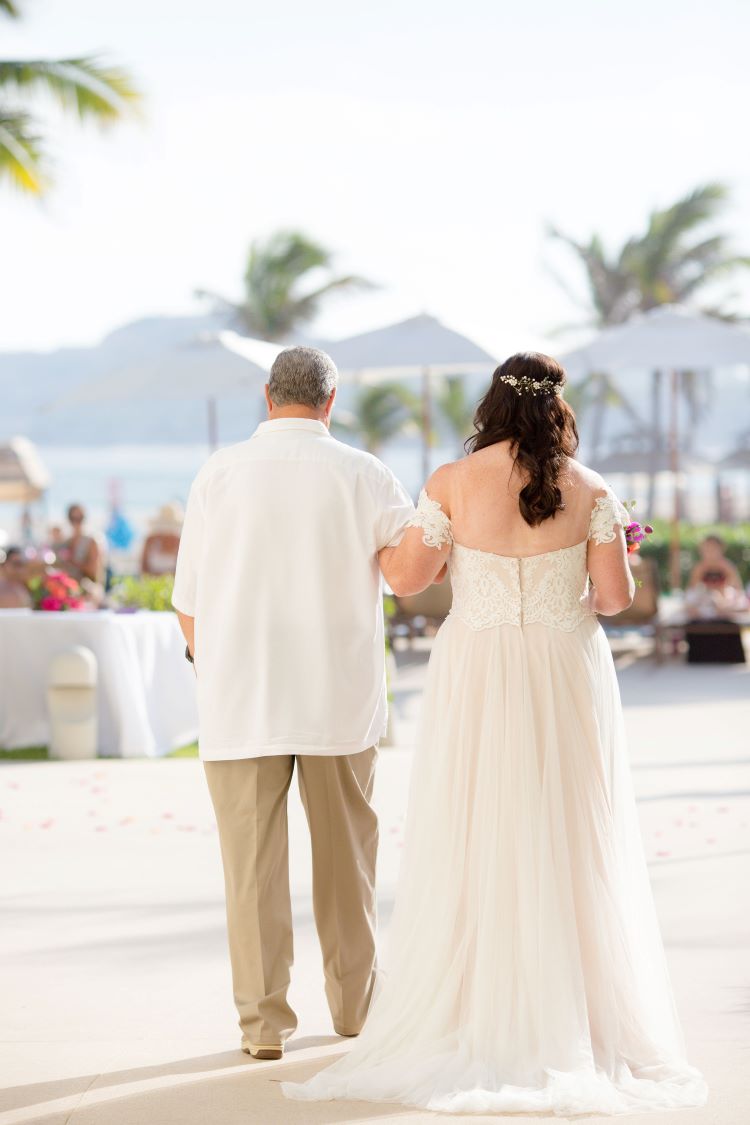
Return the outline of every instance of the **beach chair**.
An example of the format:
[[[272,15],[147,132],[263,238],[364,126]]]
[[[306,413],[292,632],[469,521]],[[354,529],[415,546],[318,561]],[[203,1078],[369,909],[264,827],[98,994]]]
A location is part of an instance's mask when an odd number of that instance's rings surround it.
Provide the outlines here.
[[[664,630],[659,611],[659,578],[657,565],[653,559],[644,558],[639,555],[632,561],[633,573],[638,583],[631,606],[619,614],[599,618],[606,632],[623,634],[631,631],[652,636],[654,641],[654,656],[657,662],[661,662],[663,658]]]

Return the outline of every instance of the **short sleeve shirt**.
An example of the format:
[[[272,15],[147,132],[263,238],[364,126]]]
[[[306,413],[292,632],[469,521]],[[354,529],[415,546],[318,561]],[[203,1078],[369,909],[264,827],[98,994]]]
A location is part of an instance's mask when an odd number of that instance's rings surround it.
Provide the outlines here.
[[[191,486],[177,561],[173,605],[194,619],[201,758],[213,760],[288,754],[353,754],[379,742],[387,721],[382,590],[377,551],[398,542],[414,512],[412,502],[391,471],[376,458],[334,439],[322,422],[293,418],[263,422],[251,439],[215,453],[202,468]]]

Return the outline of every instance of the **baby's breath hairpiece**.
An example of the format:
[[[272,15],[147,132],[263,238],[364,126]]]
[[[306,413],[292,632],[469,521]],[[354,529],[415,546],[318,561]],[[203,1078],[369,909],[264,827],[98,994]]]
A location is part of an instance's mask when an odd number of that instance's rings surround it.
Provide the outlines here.
[[[563,395],[563,385],[549,378],[535,380],[527,375],[516,376],[510,374],[497,376],[500,380],[513,387],[517,394],[529,393],[533,395],[553,393],[559,396]]]

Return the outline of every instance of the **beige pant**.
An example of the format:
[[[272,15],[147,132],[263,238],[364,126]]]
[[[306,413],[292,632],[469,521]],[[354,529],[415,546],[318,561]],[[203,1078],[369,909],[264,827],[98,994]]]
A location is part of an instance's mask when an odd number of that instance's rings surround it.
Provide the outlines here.
[[[298,1021],[287,1000],[293,944],[288,862],[287,796],[296,760],[300,792],[311,834],[313,869],[313,908],[324,961],[327,999],[337,1033],[356,1034],[361,1029],[370,1001],[375,975],[375,870],[378,836],[377,816],[370,805],[377,751],[374,747],[357,754],[342,756],[280,756],[203,762],[217,821],[225,876],[228,930],[234,994],[243,1036],[250,1046],[281,1045],[294,1031]]]

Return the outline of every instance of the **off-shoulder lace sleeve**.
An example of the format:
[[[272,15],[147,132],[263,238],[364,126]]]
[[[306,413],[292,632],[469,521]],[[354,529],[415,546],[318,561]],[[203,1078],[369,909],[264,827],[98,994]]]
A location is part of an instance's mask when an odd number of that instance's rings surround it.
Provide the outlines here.
[[[423,532],[422,540],[426,546],[441,549],[444,544],[451,545],[453,540],[452,531],[449,517],[445,514],[439,502],[430,498],[425,489],[421,489],[415,514],[407,526],[421,528]]]
[[[605,495],[597,498],[591,514],[588,538],[598,544],[612,542],[616,535],[615,528],[618,524],[624,528],[632,521],[628,511],[608,487]]]

